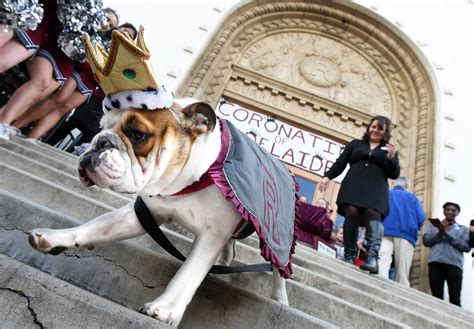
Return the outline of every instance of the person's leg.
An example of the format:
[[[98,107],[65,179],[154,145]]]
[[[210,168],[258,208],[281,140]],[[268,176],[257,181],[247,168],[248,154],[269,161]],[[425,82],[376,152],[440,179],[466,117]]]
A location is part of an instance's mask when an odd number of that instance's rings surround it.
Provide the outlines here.
[[[6,72],[9,69],[32,56],[34,54],[34,50],[28,50],[17,38],[12,38],[6,42],[3,46],[0,46],[0,73]]]
[[[20,116],[35,102],[39,100],[42,95],[47,91],[60,86],[60,82],[53,79],[52,72],[52,67],[49,61],[41,57],[36,57],[27,65],[30,76],[30,80],[16,90],[8,102],[4,110],[0,116],[0,122],[9,125]]]
[[[356,245],[358,234],[358,228],[360,224],[360,217],[358,209],[354,205],[345,204],[344,207],[345,216],[345,220],[343,225],[344,247],[344,261],[353,264],[355,263],[356,255]]]
[[[45,116],[50,112],[59,107],[62,103],[66,103],[73,94],[75,90],[76,86],[76,82],[72,79],[67,79],[67,80],[63,87],[59,91],[55,93],[50,95],[44,99],[31,106],[28,110],[15,121],[14,126],[18,128],[21,128],[31,123],[40,119]]]
[[[366,208],[362,213],[362,218],[366,225],[367,252],[367,256],[364,262],[360,267],[361,270],[368,271],[372,274],[378,274],[378,254],[382,241],[384,228],[381,219],[381,214],[375,210],[370,208]]]
[[[414,253],[414,247],[408,240],[401,238],[396,237],[394,240],[394,247],[395,263],[396,275],[395,280],[400,283],[404,285],[409,287],[410,285],[409,275]]]
[[[444,299],[444,286],[445,280],[443,268],[443,264],[435,262],[428,263],[429,267],[429,282],[431,291],[433,296],[440,299]]]
[[[4,24],[0,24],[0,47],[2,47],[4,45],[14,37],[14,32],[11,30],[7,31]]]
[[[461,307],[461,293],[463,277],[463,270],[455,266],[449,265],[446,264],[446,276],[449,294],[450,303]]]
[[[83,102],[87,100],[87,96],[80,93],[75,90],[70,97],[66,102],[62,103],[56,108],[38,121],[35,125],[33,129],[28,133],[27,138],[39,139],[58,123],[64,115],[83,103]]]
[[[380,257],[379,262],[379,276],[386,279],[389,279],[389,273],[392,262],[392,256],[394,252],[394,238],[392,237],[383,237],[383,238],[379,253]]]

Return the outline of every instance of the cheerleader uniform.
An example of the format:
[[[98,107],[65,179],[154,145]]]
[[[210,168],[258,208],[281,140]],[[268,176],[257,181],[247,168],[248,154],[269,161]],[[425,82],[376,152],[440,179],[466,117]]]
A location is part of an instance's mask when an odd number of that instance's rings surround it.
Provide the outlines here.
[[[71,74],[74,68],[74,62],[63,53],[57,46],[57,39],[59,26],[59,22],[56,17],[57,9],[56,1],[47,0],[39,1],[39,3],[43,5],[44,11],[43,19],[36,29],[31,31],[15,31],[17,37],[27,50],[35,50],[35,55],[47,59],[50,63],[53,69],[53,74],[55,79],[62,84]]]
[[[74,70],[70,76],[76,81],[76,89],[82,94],[87,96],[88,100],[95,89],[97,89],[98,85],[94,79],[92,71],[91,71],[89,63],[86,62],[82,63],[75,63]]]

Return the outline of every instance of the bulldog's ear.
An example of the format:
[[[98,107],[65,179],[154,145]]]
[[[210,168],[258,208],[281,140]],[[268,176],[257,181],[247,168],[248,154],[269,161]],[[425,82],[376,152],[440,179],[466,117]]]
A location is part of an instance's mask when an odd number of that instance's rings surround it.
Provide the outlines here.
[[[207,104],[202,102],[191,104],[186,107],[181,111],[184,116],[184,126],[189,129],[191,133],[197,137],[200,134],[213,131],[216,125],[217,119],[216,115],[213,109]]]

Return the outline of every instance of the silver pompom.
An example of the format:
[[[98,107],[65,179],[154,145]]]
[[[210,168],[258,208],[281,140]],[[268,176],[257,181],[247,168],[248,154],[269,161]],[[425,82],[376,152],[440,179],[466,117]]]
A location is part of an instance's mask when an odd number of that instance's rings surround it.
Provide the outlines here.
[[[77,31],[68,31],[67,33],[63,33],[58,36],[58,44],[61,50],[70,58],[75,61],[80,62],[84,62],[86,59],[86,54],[84,49],[83,40],[83,32]],[[91,35],[91,41],[96,42],[101,42],[101,38],[97,35]]]
[[[89,34],[92,40],[100,41],[97,31],[105,24],[106,20],[105,14],[102,10],[102,0],[79,0],[75,1],[69,0],[58,0],[58,18],[62,27],[58,37],[58,46],[67,56],[75,61],[83,62],[86,58],[83,42],[83,33]]]
[[[4,24],[7,31],[11,29],[24,30],[35,30],[38,25],[42,20],[44,12],[42,6],[38,2],[38,0],[2,0],[0,3],[0,23]]]

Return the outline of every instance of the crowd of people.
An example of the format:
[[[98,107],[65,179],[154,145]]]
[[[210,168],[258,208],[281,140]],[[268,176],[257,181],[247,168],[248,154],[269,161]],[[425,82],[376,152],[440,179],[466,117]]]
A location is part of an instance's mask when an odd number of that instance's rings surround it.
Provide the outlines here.
[[[77,52],[84,53],[82,48],[71,54],[61,44],[62,32],[65,28],[74,29],[73,26],[64,27],[65,23],[60,21],[62,6],[55,1],[40,0],[43,10],[43,16],[36,28],[31,30],[9,29],[4,22],[0,22],[0,75],[20,64],[25,68],[28,79],[14,91],[0,111],[0,138],[7,139],[22,132],[26,133],[26,140],[35,144],[49,132],[57,130],[50,142],[53,145],[75,128],[79,129],[83,135],[78,143],[88,143],[99,130],[99,122],[102,115],[102,101],[104,94],[95,80],[86,58],[78,59]],[[113,30],[116,30],[134,40],[137,35],[137,29],[130,23],[119,24],[119,15],[111,8],[100,8],[101,25],[83,28],[83,32],[92,35],[97,35],[105,49],[108,49]],[[66,115],[76,108],[76,110],[67,122],[58,125]]]
[[[304,218],[301,224],[300,240],[314,246],[313,236],[317,236],[330,243],[336,252],[336,256],[346,262],[358,266],[362,270],[388,279],[393,268],[393,279],[406,286],[410,285],[409,274],[419,233],[427,217],[417,196],[407,190],[409,186],[408,178],[400,177],[400,169],[397,147],[391,140],[391,120],[383,116],[375,116],[370,122],[363,136],[348,143],[334,164],[324,175],[318,187],[322,193],[327,189],[330,181],[343,173],[346,167],[351,165],[342,182],[337,198],[337,213],[345,219],[342,226],[334,227],[330,218],[333,212],[332,206],[326,199],[319,199],[313,207],[303,195],[300,199],[300,210]],[[87,143],[98,133],[104,95],[94,78],[88,63],[69,56],[58,43],[63,23],[58,18],[58,4],[54,1],[41,1],[44,13],[37,27],[31,30],[9,29],[0,21],[0,75],[21,64],[29,78],[13,92],[8,101],[0,110],[0,138],[6,139],[23,131],[30,142],[35,143],[56,127],[49,137],[49,143],[54,145],[75,128],[83,132],[78,144]],[[474,246],[474,221],[469,229],[455,221],[461,209],[454,201],[443,204],[444,220],[431,220],[423,235],[422,243],[430,249],[428,261],[430,287],[434,297],[444,298],[444,282],[448,284],[450,303],[460,305],[464,253]],[[113,31],[116,30],[134,40],[138,30],[130,23],[119,24],[119,17],[113,9],[106,8],[101,11],[105,18],[101,26],[89,33],[97,33],[105,49],[108,49]],[[388,179],[395,180],[393,189],[389,191]],[[74,113],[65,121],[61,122],[65,115],[75,109]]]
[[[322,193],[326,190],[330,181],[339,176],[349,164],[350,168],[342,181],[336,202],[338,214],[344,217],[343,226],[335,227],[330,241],[336,252],[336,256],[346,262],[359,267],[360,269],[387,279],[391,278],[406,286],[410,286],[410,270],[419,233],[426,219],[426,215],[420,202],[414,194],[408,191],[409,181],[406,177],[400,176],[400,168],[396,145],[391,142],[391,120],[382,116],[374,116],[361,139],[355,139],[348,144],[334,164],[325,174],[318,187]],[[455,218],[460,213],[460,206],[452,201],[443,204],[444,220],[431,219],[423,235],[422,243],[430,249],[428,260],[430,286],[433,296],[443,299],[445,282],[447,282],[450,302],[461,307],[460,302],[464,256],[474,245],[474,219],[471,223],[470,229],[456,222]],[[328,209],[328,201],[318,201],[316,205]],[[388,179],[394,179],[394,187],[389,191]]]

